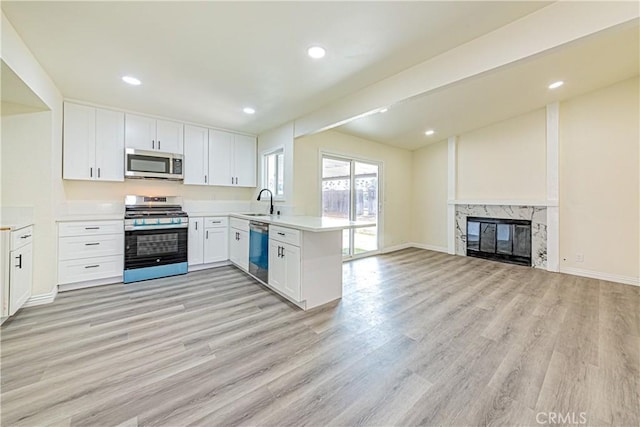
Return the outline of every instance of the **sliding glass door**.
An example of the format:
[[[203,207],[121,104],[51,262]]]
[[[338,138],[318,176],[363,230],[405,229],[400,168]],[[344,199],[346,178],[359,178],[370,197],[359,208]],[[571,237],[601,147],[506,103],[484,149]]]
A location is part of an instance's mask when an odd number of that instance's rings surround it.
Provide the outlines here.
[[[372,227],[344,230],[343,235],[343,256],[348,257],[378,250],[379,192],[379,164],[360,160],[325,155],[322,159],[322,216],[355,220],[360,220],[375,223]]]

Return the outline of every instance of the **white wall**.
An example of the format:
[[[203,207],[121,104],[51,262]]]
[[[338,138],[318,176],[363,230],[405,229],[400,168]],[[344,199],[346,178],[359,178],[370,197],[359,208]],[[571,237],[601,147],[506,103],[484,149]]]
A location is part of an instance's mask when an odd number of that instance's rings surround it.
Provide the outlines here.
[[[381,224],[382,248],[387,248],[409,242],[411,234],[411,188],[412,184],[411,165],[411,151],[381,144],[335,131],[327,131],[320,133],[295,139],[294,184],[294,202],[301,214],[312,215],[320,215],[320,157],[322,151],[349,157],[382,162],[383,223]]]
[[[462,200],[546,200],[546,114],[544,108],[473,131],[459,135],[457,147],[457,181],[456,198]]]
[[[411,211],[412,215],[412,230],[411,241],[427,248],[437,248],[442,251],[447,251],[447,207],[448,197],[447,193],[448,165],[448,142],[444,140],[427,146],[413,152],[412,160],[413,184]]]
[[[636,78],[560,103],[560,270],[582,274],[601,274],[637,282],[640,271],[639,224],[640,170],[639,166],[640,134],[639,84]],[[583,254],[584,262],[576,261],[579,254]]]
[[[2,116],[2,168],[1,203],[2,207],[32,207],[34,224],[33,295],[49,293],[55,285],[55,257],[51,256],[53,243],[56,238],[52,220],[53,195],[51,189],[51,141],[52,113],[49,111],[36,113]]]
[[[292,204],[294,187],[294,125],[292,121],[276,128],[263,133],[258,136],[258,174],[257,191],[262,188],[263,167],[262,156],[266,153],[275,149],[283,148],[284,156],[284,187],[285,195],[284,200],[273,203],[279,207],[285,213],[294,213],[294,208]]]
[[[3,13],[2,15],[1,37],[2,59],[35,95],[39,97],[50,110],[50,112],[3,117],[2,142],[2,207],[16,207],[29,206],[33,208],[35,222],[34,237],[34,279],[32,295],[50,294],[56,285],[56,269],[57,245],[53,212],[54,201],[61,193],[61,178],[62,152],[62,96],[52,81],[20,38]],[[16,183],[16,176],[10,173],[18,166],[22,166],[19,177],[24,177],[24,183]],[[25,158],[33,158],[38,167],[31,167],[29,163],[25,163]],[[22,188],[24,195],[15,189]],[[38,137],[37,141],[30,137]]]

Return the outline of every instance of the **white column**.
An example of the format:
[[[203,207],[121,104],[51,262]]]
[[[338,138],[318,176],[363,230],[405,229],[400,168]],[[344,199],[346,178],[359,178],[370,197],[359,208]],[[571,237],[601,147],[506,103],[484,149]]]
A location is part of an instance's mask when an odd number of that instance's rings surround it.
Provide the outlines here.
[[[457,137],[453,136],[448,139],[448,191],[447,220],[447,245],[449,254],[455,255],[456,251],[455,232],[455,210],[457,166],[457,158],[456,151]]]
[[[559,271],[559,170],[559,102],[546,105],[546,151],[547,157],[546,161],[547,201],[547,270],[556,272]]]

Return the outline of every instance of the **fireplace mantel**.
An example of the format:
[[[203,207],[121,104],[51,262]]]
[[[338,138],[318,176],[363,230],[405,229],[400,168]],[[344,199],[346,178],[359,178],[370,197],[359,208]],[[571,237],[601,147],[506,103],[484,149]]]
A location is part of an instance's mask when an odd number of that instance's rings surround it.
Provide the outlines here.
[[[527,200],[529,199],[514,200],[481,199],[480,199],[457,199],[453,200],[448,200],[448,205],[480,205],[503,206],[523,206],[546,207],[558,206],[558,201],[550,200]]]

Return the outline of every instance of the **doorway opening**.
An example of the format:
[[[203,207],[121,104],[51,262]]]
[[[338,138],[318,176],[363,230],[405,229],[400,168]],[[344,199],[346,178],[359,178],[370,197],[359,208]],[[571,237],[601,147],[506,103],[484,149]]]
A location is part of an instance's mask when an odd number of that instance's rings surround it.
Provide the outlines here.
[[[343,230],[343,257],[352,257],[379,250],[380,178],[380,163],[330,155],[322,155],[322,180],[321,196],[322,216],[328,217],[375,222],[375,226],[361,228]]]

